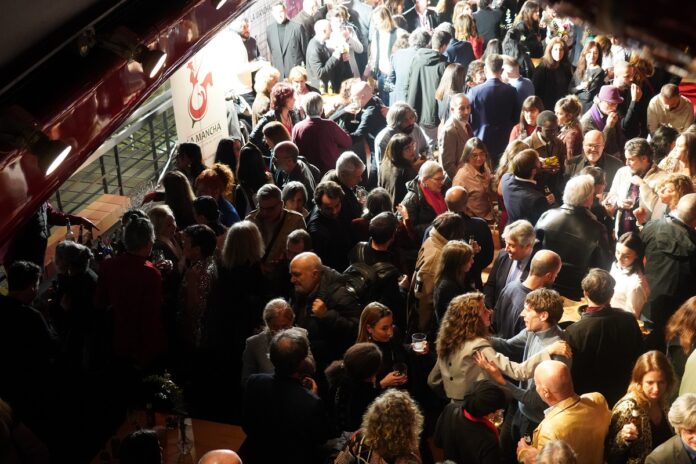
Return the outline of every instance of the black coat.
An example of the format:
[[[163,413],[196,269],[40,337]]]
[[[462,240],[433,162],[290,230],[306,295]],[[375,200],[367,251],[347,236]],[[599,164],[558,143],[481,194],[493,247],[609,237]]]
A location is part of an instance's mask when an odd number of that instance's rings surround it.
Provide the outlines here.
[[[407,25],[407,30],[409,33],[413,32],[416,28],[420,27],[419,18],[415,6],[404,11],[402,15],[406,19]],[[430,24],[431,29],[433,29],[439,24],[438,20],[438,16],[436,12],[429,8],[424,12]]]
[[[418,176],[405,184],[408,192],[404,198],[402,204],[408,212],[409,220],[416,239],[419,244],[423,242],[425,232],[430,226],[433,220],[437,217],[437,213],[427,202],[419,184]]]
[[[624,164],[617,158],[611,155],[604,153],[595,166],[602,169],[605,174],[606,185],[611,186],[616,173]],[[575,156],[566,161],[565,172],[566,181],[579,174],[582,169],[591,165],[583,153],[582,155]]]
[[[301,25],[292,21],[286,21],[285,28],[284,38],[281,44],[279,33],[279,26],[275,21],[268,26],[266,32],[268,45],[271,55],[271,64],[280,71],[282,80],[288,77],[291,69],[301,63],[305,60],[307,43],[306,42],[304,29]]]
[[[438,419],[434,434],[435,445],[444,449],[444,458],[459,463],[496,464],[501,462],[499,442],[493,431],[481,423],[473,422],[464,417],[461,404],[450,403],[445,408]]]
[[[566,60],[562,60],[557,68],[551,69],[542,61],[535,69],[532,79],[535,90],[535,94],[541,98],[545,108],[554,108],[557,101],[568,94],[568,90],[572,79],[572,71],[571,66]]]
[[[342,221],[340,217],[336,219],[329,218],[321,214],[318,208],[315,205],[307,221],[307,229],[312,239],[314,251],[322,260],[323,264],[341,272],[348,266],[348,254],[354,244],[350,234],[350,225]]]
[[[475,12],[473,15],[478,33],[483,38],[484,44],[484,48],[491,39],[500,39],[500,25],[503,18],[503,12],[497,9],[483,8]]]
[[[342,358],[346,349],[352,345],[357,337],[359,319],[362,308],[356,295],[348,290],[340,273],[322,265],[322,274],[319,284],[309,295],[294,294],[291,303],[296,316],[297,325],[307,329],[310,342],[317,364],[317,369],[326,367],[330,361]],[[327,314],[321,318],[315,317],[311,310],[313,302],[317,298],[321,299],[328,308]]]
[[[643,351],[642,335],[634,315],[620,309],[606,308],[592,313],[584,313],[580,320],[570,325],[566,330],[573,353],[571,372],[576,393],[581,394],[592,392],[601,392],[609,404],[613,405],[626,393],[633,367],[637,358]]]
[[[516,179],[512,173],[506,173],[502,179],[503,186],[502,188],[505,207],[508,214],[508,224],[520,219],[524,219],[535,225],[540,216],[549,209],[549,205],[543,194],[538,190],[534,184]]]
[[[245,462],[271,463],[276,462],[302,464],[322,462],[319,456],[319,448],[331,435],[327,415],[322,400],[304,387],[296,378],[278,378],[270,374],[254,374],[248,379],[244,396],[241,425],[246,435],[246,439],[239,450],[239,454]]]
[[[418,115],[418,123],[422,126],[435,126],[439,124],[438,107],[435,97],[435,92],[447,66],[447,58],[436,51],[431,49],[422,48],[417,50],[415,57],[412,64],[407,95],[407,101],[416,111]]]
[[[606,228],[585,207],[573,207],[565,205],[548,211],[542,215],[535,227],[538,238],[542,244],[543,248],[554,251],[560,255],[562,262],[562,267],[554,284],[554,288],[565,297],[578,301],[582,298],[582,290],[580,286],[580,282],[591,268],[602,268],[608,270],[611,264],[612,257]]]
[[[319,42],[316,38],[312,38],[308,43],[306,55],[306,63],[308,78],[308,83],[318,88],[322,83],[327,89],[329,81],[333,89],[338,90],[344,77],[345,63],[339,58],[335,57],[324,43]]]

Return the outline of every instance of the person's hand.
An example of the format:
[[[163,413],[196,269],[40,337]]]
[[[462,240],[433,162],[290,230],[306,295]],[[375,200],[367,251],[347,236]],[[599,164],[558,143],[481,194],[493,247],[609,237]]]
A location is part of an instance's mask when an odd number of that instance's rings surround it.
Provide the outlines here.
[[[606,124],[611,128],[613,128],[619,120],[619,116],[617,112],[613,112],[608,115]]]
[[[316,395],[318,394],[318,387],[316,383],[313,378],[307,376],[302,379],[302,385],[306,388],[311,391]]]
[[[638,84],[632,83],[631,86],[631,99],[636,102],[640,101],[640,98],[641,100],[643,94],[642,90]]]
[[[320,318],[325,316],[328,310],[328,309],[325,303],[321,299],[317,298],[318,299],[315,299],[312,305],[311,311],[315,316]]]
[[[342,28],[342,34],[344,38],[346,41],[349,40],[352,34],[351,35],[351,30],[349,27],[346,27]]]
[[[551,193],[545,196],[546,200],[549,205],[553,205],[554,204],[556,200],[555,197],[553,193]]]
[[[429,353],[429,344],[427,340],[423,342],[423,347],[422,351],[419,352],[414,350],[414,344],[412,343],[408,346],[413,350],[415,354],[420,356],[425,355]]]
[[[387,115],[389,111],[389,107],[383,105],[380,110],[382,114],[382,116],[386,118]]]
[[[636,186],[642,187],[646,184],[644,179],[637,175],[633,175],[631,178],[631,184],[638,185]]]
[[[469,245],[472,247],[474,254],[478,254],[481,250],[482,249],[481,247],[476,240],[473,240],[469,242]]]
[[[619,433],[620,438],[625,441],[630,442],[636,440],[638,437],[638,430],[635,425],[631,423],[627,423],[622,428]]]
[[[402,385],[406,383],[408,379],[408,376],[397,372],[396,371],[392,371],[383,378],[379,383],[379,384],[382,389],[386,389],[390,387],[394,387]]]
[[[397,204],[395,208],[397,212],[401,215],[402,219],[405,223],[409,219],[408,210],[401,204]]]
[[[100,229],[91,221],[88,218],[84,217],[80,217],[80,222],[83,226],[89,230],[95,230],[99,231]]]
[[[505,380],[499,368],[494,364],[487,359],[480,351],[476,351],[473,356],[474,357],[474,361],[479,367],[485,371],[492,380],[501,385],[505,385]]]
[[[526,443],[524,436],[518,443],[517,450],[518,457],[523,450],[524,452],[523,456],[523,460],[524,464],[537,462],[536,461],[537,456],[539,451],[534,447]]]
[[[555,342],[547,348],[549,355],[554,356],[554,355],[561,356],[568,358],[572,358],[572,350],[570,346],[567,342],[561,340]]]
[[[156,197],[157,193],[156,191],[151,191],[144,195],[141,205],[145,205],[144,204],[149,202],[154,201],[155,197]]]
[[[633,210],[633,214],[639,224],[644,224],[647,222],[648,218],[648,210],[645,208],[641,206]]]
[[[173,269],[173,263],[171,260],[163,259],[155,262],[154,265],[160,272],[168,273],[169,272]]]
[[[398,283],[399,287],[404,289],[408,289],[410,286],[410,279],[408,275],[404,274],[400,276]]]

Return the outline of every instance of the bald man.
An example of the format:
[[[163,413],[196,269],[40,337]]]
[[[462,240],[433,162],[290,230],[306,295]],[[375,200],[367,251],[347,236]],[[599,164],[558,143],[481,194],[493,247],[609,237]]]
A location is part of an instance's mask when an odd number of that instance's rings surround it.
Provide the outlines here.
[[[341,358],[344,352],[356,339],[359,318],[362,310],[360,303],[356,295],[348,290],[343,281],[340,273],[322,264],[321,259],[315,253],[305,252],[296,256],[290,263],[291,282],[294,286],[292,305],[296,315],[297,325],[307,330],[313,351],[315,352],[318,372],[322,372],[330,361]]]
[[[696,194],[692,193],[681,198],[675,210],[659,220],[648,222],[642,230],[641,237],[645,243],[646,275],[651,290],[648,300],[648,305],[642,312],[656,324],[646,341],[648,349],[664,349],[664,328],[668,319],[685,300],[694,295],[694,284],[696,280]]]
[[[383,111],[384,107],[380,100],[373,96],[373,89],[366,81],[355,82],[351,88],[351,104],[340,109],[333,114],[330,119],[337,122],[342,120],[343,126],[351,137],[353,144],[353,149],[368,167],[367,176],[376,187],[377,164],[372,159],[372,155],[375,151],[375,137],[387,124]]]
[[[219,449],[217,450],[213,450],[206,453],[202,456],[198,462],[198,464],[243,464],[237,453],[231,450],[225,449]]]
[[[534,379],[538,394],[549,407],[545,412],[545,417],[534,432],[531,445],[527,444],[523,437],[518,444],[518,461],[528,464],[534,463],[539,450],[548,442],[559,439],[569,444],[577,454],[577,464],[600,464],[604,462],[604,442],[610,423],[611,413],[603,396],[599,393],[590,393],[579,396],[574,392],[570,371],[566,365],[560,361],[550,360],[539,364],[535,370]]]
[[[469,100],[464,93],[459,93],[454,95],[450,98],[449,117],[444,123],[442,128],[438,133],[438,145],[440,148],[440,162],[444,169],[450,179],[455,179],[457,172],[462,166],[462,154],[466,143],[473,135],[473,131],[468,121],[470,117],[471,111]]]
[[[505,286],[496,303],[492,318],[492,322],[499,338],[509,339],[518,334],[526,326],[520,316],[523,310],[526,296],[534,290],[545,287],[551,287],[555,281],[562,265],[561,256],[550,250],[541,250],[532,257],[529,274],[523,281],[513,280]],[[521,359],[513,357],[516,362]]]
[[[597,130],[590,130],[585,135],[583,141],[583,153],[570,159],[566,163],[566,180],[578,175],[585,167],[591,166],[601,168],[605,174],[606,185],[611,186],[616,173],[623,165],[622,161],[611,155],[604,153],[605,141],[603,133]]]

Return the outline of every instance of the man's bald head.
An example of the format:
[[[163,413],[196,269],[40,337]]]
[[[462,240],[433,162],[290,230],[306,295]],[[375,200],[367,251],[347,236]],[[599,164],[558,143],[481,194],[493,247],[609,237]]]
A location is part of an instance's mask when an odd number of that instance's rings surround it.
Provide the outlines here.
[[[363,81],[360,81],[353,84],[351,88],[351,97],[357,99],[360,103],[361,107],[365,105],[369,100],[372,96],[373,90],[371,86],[367,82]]]
[[[696,228],[696,193],[689,193],[691,194],[684,195],[679,201],[676,208],[675,215],[681,220],[692,228]]]
[[[242,464],[242,461],[236,452],[226,449],[220,449],[216,450],[213,450],[206,453],[202,456],[198,462],[198,464]]]
[[[543,250],[539,250],[533,257],[530,264],[530,274],[537,277],[542,277],[551,274],[557,274],[561,267],[562,261],[559,255],[553,251],[545,249]]]
[[[603,133],[597,130],[591,130],[586,133],[583,140],[583,151],[586,157],[591,164],[596,163],[601,158],[605,145],[605,141]]]
[[[312,292],[316,287],[321,279],[322,271],[322,264],[321,260],[315,253],[309,252],[299,253],[291,262],[290,265],[291,281],[295,287],[295,291],[300,294],[306,295]]]
[[[465,212],[468,198],[468,193],[464,187],[460,186],[452,186],[445,194],[445,200],[448,210],[455,213]]]
[[[537,391],[544,402],[551,406],[572,396],[575,394],[570,371],[567,365],[559,361],[551,360],[541,362],[536,368],[534,374],[534,379]]]

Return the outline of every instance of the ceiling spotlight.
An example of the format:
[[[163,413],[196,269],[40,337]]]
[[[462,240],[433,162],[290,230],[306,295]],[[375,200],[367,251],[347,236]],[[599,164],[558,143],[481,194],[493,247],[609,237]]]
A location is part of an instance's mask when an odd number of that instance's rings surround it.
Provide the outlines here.
[[[96,43],[101,47],[109,50],[128,60],[132,60],[138,62],[142,65],[143,71],[149,78],[155,77],[162,68],[166,60],[167,54],[159,49],[149,49],[147,46],[143,45],[137,35],[125,27],[120,27],[110,34],[97,36]]]
[[[17,106],[12,106],[0,109],[0,152],[6,153],[15,150],[28,150],[37,157],[39,169],[47,176],[53,173],[56,169],[66,158],[73,148],[62,140],[51,140],[40,128],[38,122],[25,110]]]
[[[220,9],[226,2],[228,0],[211,0],[212,5],[213,5],[216,10]]]

